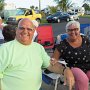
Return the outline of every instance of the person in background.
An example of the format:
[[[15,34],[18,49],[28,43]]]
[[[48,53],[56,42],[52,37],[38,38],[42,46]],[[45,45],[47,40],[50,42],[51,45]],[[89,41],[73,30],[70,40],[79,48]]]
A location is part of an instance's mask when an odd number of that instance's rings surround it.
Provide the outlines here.
[[[18,26],[16,30],[16,34],[15,39],[9,42],[2,44],[0,48],[0,87],[1,85],[0,90],[39,90],[41,86],[42,80],[42,69],[44,69],[46,68],[51,71],[56,73],[60,73],[60,74],[64,72],[65,76],[66,75],[66,79],[67,79],[71,88],[74,83],[74,79],[70,69],[68,68],[66,68],[61,65],[57,63],[55,65],[51,65],[50,62],[50,58],[46,52],[45,51],[42,45],[39,44],[35,42],[32,42],[32,40],[34,33],[35,29],[33,24],[32,21],[26,18],[23,19],[18,22]],[[69,75],[70,77],[71,78],[67,78]]]
[[[7,42],[15,39],[16,33],[16,27],[12,25],[7,25],[3,27],[2,33],[4,37],[4,42]]]
[[[3,28],[2,22],[3,23],[1,16],[0,19],[0,29],[4,29]]]
[[[32,20],[35,30],[32,41],[35,41],[38,34],[37,31],[37,27],[38,29],[39,24],[36,20]]]
[[[2,23],[3,23],[1,16],[0,18],[0,43],[1,45],[4,41],[4,36],[2,34],[3,27]]]
[[[53,60],[57,60],[55,62],[59,60],[61,58],[62,58],[66,61],[67,65],[71,70],[72,74],[73,73],[75,80],[75,90],[88,90],[90,77],[90,42],[86,36],[82,35],[80,35],[80,23],[76,21],[71,21],[67,23],[66,27],[66,31],[68,35],[68,37],[62,41],[61,41],[59,45],[57,45],[57,46],[52,57],[55,59]],[[52,63],[54,63],[53,61]]]

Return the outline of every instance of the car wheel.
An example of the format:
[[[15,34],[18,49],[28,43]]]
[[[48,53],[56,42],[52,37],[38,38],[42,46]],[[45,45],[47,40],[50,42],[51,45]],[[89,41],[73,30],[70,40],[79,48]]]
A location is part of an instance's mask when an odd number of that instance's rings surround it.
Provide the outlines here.
[[[67,21],[68,23],[69,19],[68,17],[66,21]]]
[[[79,20],[79,17],[76,19]]]
[[[36,19],[36,20],[40,25],[41,21],[40,19]]]
[[[60,23],[60,19],[57,19],[57,23]]]
[[[19,22],[22,18],[21,18],[17,21],[17,25]]]
[[[48,21],[46,22],[50,23],[52,22]]]

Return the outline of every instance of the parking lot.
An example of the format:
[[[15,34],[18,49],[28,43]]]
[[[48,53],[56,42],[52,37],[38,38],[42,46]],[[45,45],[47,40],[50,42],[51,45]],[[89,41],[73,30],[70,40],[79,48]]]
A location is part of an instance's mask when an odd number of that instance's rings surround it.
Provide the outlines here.
[[[51,24],[53,28],[54,37],[55,37],[59,34],[60,34],[67,32],[65,31],[65,27],[67,23],[68,22],[63,22],[59,23],[47,23],[47,24]],[[90,24],[90,18],[88,18],[80,17],[78,21],[81,23],[79,24]],[[45,24],[46,25],[46,22]],[[43,24],[43,25],[44,25],[44,24]]]

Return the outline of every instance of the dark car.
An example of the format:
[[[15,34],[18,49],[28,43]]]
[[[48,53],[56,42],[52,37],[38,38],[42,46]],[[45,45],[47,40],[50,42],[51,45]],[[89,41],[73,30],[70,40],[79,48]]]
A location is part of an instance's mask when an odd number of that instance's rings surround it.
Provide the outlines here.
[[[48,23],[55,22],[60,23],[58,22],[64,21],[68,21],[73,20],[73,17],[67,13],[63,12],[56,12],[56,13],[46,17],[46,21],[47,19]]]

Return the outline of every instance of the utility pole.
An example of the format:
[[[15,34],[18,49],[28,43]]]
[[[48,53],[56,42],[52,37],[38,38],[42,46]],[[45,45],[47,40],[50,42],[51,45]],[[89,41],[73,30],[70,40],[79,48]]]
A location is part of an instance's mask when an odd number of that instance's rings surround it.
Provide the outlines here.
[[[39,10],[41,13],[41,0],[39,0]]]

